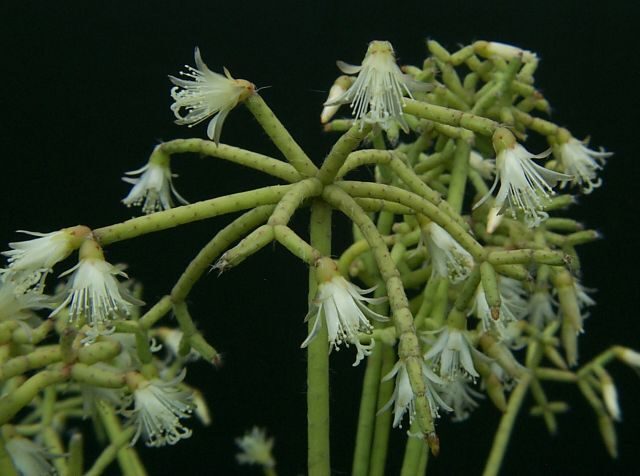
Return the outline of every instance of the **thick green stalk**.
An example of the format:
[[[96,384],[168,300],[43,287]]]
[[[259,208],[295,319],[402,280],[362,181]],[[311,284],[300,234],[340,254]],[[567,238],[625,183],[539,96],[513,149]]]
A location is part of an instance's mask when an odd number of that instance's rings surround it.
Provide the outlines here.
[[[419,469],[423,454],[428,452],[428,449],[423,440],[415,437],[407,436],[404,457],[400,475],[403,476],[419,476]],[[416,433],[418,429],[415,421],[411,426],[409,433]]]
[[[415,329],[409,305],[399,273],[386,245],[380,234],[371,220],[367,215],[344,190],[336,186],[327,186],[324,191],[323,196],[329,203],[349,217],[359,228],[369,243],[381,276],[385,283],[392,312],[393,321],[399,341],[398,353],[399,357],[405,364],[415,399],[416,418],[424,435],[435,442],[435,428],[426,395],[426,385],[422,370],[422,359],[419,342]]]
[[[405,99],[404,112],[418,117],[453,126],[461,127],[486,136],[492,136],[496,129],[500,127],[499,123],[489,119],[465,112],[410,99]]]
[[[254,228],[267,220],[275,208],[275,205],[265,205],[254,208],[242,215],[217,233],[213,239],[202,248],[196,256],[189,264],[174,286],[171,293],[171,299],[176,303],[185,299],[195,284],[210,267],[211,263],[217,258],[234,242]]]
[[[369,476],[385,476],[386,461],[389,447],[389,439],[392,423],[392,412],[388,410],[376,414],[373,439],[371,447],[371,454],[369,466]],[[382,379],[392,370],[396,360],[395,352],[393,347],[381,342],[382,352],[382,365],[380,373]],[[380,407],[387,403],[392,397],[395,384],[393,379],[379,383],[377,401]]]
[[[307,355],[307,397],[308,413],[307,417],[308,457],[308,476],[329,476],[330,472],[329,395],[329,350],[327,328],[326,322],[309,345]],[[312,246],[325,256],[330,256],[331,250],[331,208],[323,201],[317,199],[312,203],[310,222],[310,239]],[[309,303],[316,297],[317,286],[315,268],[311,267],[309,273]],[[309,321],[308,331],[312,331],[315,321],[312,317]]]
[[[322,184],[317,178],[307,178],[293,185],[291,189],[286,193],[278,203],[274,211],[268,220],[268,224],[272,226],[281,225],[287,225],[295,211],[299,208],[304,200],[320,194],[322,190]]]
[[[244,103],[276,146],[282,153],[289,163],[301,174],[308,177],[315,175],[318,170],[311,160],[291,136],[283,125],[264,101],[259,94],[253,94],[244,101]]]
[[[197,153],[230,161],[246,167],[252,168],[279,178],[287,182],[298,182],[302,177],[291,165],[261,154],[223,144],[216,145],[216,142],[194,138],[190,139],[177,139],[167,142],[161,144],[154,152],[158,151],[166,154],[189,153]]]
[[[317,174],[317,177],[324,185],[332,183],[335,179],[338,172],[345,163],[348,155],[356,149],[369,131],[369,127],[363,127],[359,124],[354,124],[346,133],[342,135],[332,148]]]
[[[507,410],[502,417],[497,431],[494,440],[483,474],[483,476],[497,476],[501,466],[516,418],[522,404],[531,380],[531,376],[525,373],[521,376],[519,381],[512,393],[509,399]]]
[[[116,457],[119,451],[129,443],[134,435],[135,431],[135,427],[128,427],[118,434],[102,452],[95,461],[91,468],[83,476],[100,476]]]
[[[457,214],[461,213],[464,197],[469,167],[469,158],[471,147],[469,141],[459,138],[456,142],[456,148],[454,154],[451,172],[451,179],[448,191],[447,200],[451,207]]]
[[[102,246],[115,242],[133,238],[149,233],[164,230],[188,223],[202,220],[225,214],[258,207],[258,206],[277,203],[293,185],[283,185],[279,186],[272,186],[211,199],[162,211],[128,220],[124,222],[92,230],[94,237]]]

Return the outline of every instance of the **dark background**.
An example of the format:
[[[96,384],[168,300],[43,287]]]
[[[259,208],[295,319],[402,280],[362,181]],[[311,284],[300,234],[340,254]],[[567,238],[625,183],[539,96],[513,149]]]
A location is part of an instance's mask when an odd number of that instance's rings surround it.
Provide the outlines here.
[[[358,64],[370,39],[391,40],[401,62],[419,64],[425,54],[424,39],[434,38],[451,50],[480,38],[510,43],[538,52],[542,59],[536,81],[554,108],[553,119],[581,138],[591,134],[593,144],[615,152],[604,173],[605,186],[581,200],[573,213],[604,234],[605,240],[582,248],[584,284],[597,289],[598,308],[593,309],[580,345],[583,361],[615,342],[640,349],[637,305],[638,257],[634,244],[637,237],[637,31],[638,9],[633,2],[384,2],[384,8],[372,2],[103,2],[106,3],[13,1],[0,6],[2,178],[0,244],[16,239],[15,229],[46,231],[81,223],[96,227],[127,219],[135,213],[119,203],[130,187],[119,180],[124,171],[142,167],[157,140],[205,135],[205,124],[191,130],[172,124],[167,74],[176,74],[184,63],[193,64],[193,47],[199,45],[210,68],[219,71],[224,64],[236,76],[270,88],[260,93],[318,164],[335,138],[323,135],[317,119],[327,90],[337,74],[335,59]],[[224,354],[225,366],[218,371],[201,362],[189,371],[188,381],[204,389],[212,408],[214,424],[206,429],[193,422],[194,436],[174,447],[141,451],[151,474],[258,474],[257,469],[235,466],[233,439],[257,423],[276,437],[275,453],[282,476],[305,472],[305,353],[298,348],[305,336],[306,268],[277,247],[269,247],[220,279],[213,274],[206,276],[191,295],[191,311],[208,338]],[[571,412],[559,417],[560,434],[549,439],[540,420],[522,414],[504,466],[504,474],[558,475],[637,474],[639,379],[626,367],[613,364],[624,420],[618,428],[620,459],[612,462],[603,449],[592,412],[575,389],[550,388],[551,398],[566,398],[574,404]],[[150,304],[167,292],[188,261],[229,218],[220,218],[108,247],[108,260],[129,263],[129,274],[146,284],[145,300]],[[499,416],[487,401],[462,425],[440,420],[441,457],[432,461],[430,474],[480,474]],[[362,366],[351,368],[352,351],[332,355],[332,390],[333,466],[336,474],[349,474]],[[182,157],[173,160],[179,190],[190,202],[272,183],[258,174],[209,159]],[[223,142],[278,156],[247,111],[240,107],[232,112],[223,129]],[[391,474],[398,473],[402,431],[395,431]]]

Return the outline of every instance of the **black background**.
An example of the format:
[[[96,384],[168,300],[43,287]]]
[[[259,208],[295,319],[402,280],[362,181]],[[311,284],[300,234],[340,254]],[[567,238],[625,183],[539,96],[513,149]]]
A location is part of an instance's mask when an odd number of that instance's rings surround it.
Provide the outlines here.
[[[580,344],[583,361],[614,342],[640,348],[637,302],[637,182],[637,9],[634,2],[383,2],[343,2],[121,2],[4,2],[0,8],[1,67],[0,116],[2,176],[0,244],[16,239],[15,229],[47,231],[79,223],[95,227],[127,219],[135,213],[119,203],[130,187],[119,180],[124,171],[142,167],[157,140],[205,135],[205,124],[190,130],[173,124],[167,74],[176,74],[184,63],[193,64],[193,46],[200,45],[205,62],[215,71],[226,65],[234,75],[271,88],[260,93],[318,164],[335,138],[323,135],[317,119],[327,91],[337,73],[335,59],[358,64],[370,39],[390,39],[401,62],[419,64],[425,54],[424,39],[435,38],[450,50],[477,39],[503,41],[538,52],[542,59],[536,81],[554,108],[553,119],[581,138],[591,134],[593,144],[616,152],[604,172],[605,186],[581,200],[572,213],[603,233],[605,240],[582,248],[584,284],[597,289],[598,307],[593,310]],[[188,380],[205,391],[213,411],[213,425],[206,429],[193,422],[194,436],[174,447],[141,451],[151,474],[258,474],[257,470],[235,466],[233,439],[257,423],[276,436],[275,452],[282,476],[305,472],[305,353],[298,348],[306,334],[302,319],[306,311],[306,268],[277,247],[270,247],[222,277],[207,275],[190,296],[191,311],[208,338],[224,354],[225,365],[219,371],[199,362],[189,373]],[[554,439],[547,436],[542,421],[522,414],[504,466],[504,474],[588,475],[593,474],[637,474],[639,381],[630,369],[614,364],[624,421],[617,425],[621,457],[611,462],[602,446],[593,414],[575,389],[551,388],[551,398],[569,398],[573,411],[559,418],[560,432]],[[148,304],[165,294],[189,260],[229,218],[219,218],[108,247],[108,260],[129,263],[129,274],[145,283]],[[442,455],[431,463],[431,474],[480,474],[499,416],[487,401],[466,423],[439,422]],[[362,368],[351,368],[351,351],[332,355],[332,391],[333,465],[335,474],[349,474]],[[173,161],[179,191],[191,201],[270,184],[264,177],[215,160],[181,156]],[[241,107],[231,113],[221,134],[223,142],[279,156],[247,111]],[[391,474],[398,473],[402,431],[395,431]],[[304,231],[305,219],[293,222]]]

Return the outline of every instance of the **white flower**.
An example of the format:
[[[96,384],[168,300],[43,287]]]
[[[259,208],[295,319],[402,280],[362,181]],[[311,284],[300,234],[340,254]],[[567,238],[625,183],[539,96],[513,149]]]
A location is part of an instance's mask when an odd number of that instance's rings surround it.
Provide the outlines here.
[[[393,403],[394,407],[393,412],[394,416],[393,427],[401,426],[402,419],[405,412],[409,409],[409,418],[411,424],[415,411],[415,396],[410,384],[408,373],[404,362],[400,359],[392,369],[382,380],[386,381],[396,376],[394,391],[391,399],[380,409],[379,413],[386,411]],[[439,417],[439,410],[452,411],[452,408],[448,406],[438,393],[434,384],[440,385],[444,385],[445,381],[441,379],[430,370],[425,362],[421,359],[422,372],[425,382],[427,399],[430,409],[431,414],[435,417]]]
[[[433,274],[448,279],[453,283],[457,283],[467,278],[474,265],[474,261],[470,253],[463,248],[453,237],[440,226],[434,222],[430,222],[425,228],[426,234],[426,243],[431,258]]]
[[[550,322],[556,319],[557,315],[553,308],[553,304],[555,303],[550,295],[547,291],[536,291],[531,296],[528,303],[528,314],[530,322],[540,330]]]
[[[199,49],[195,47],[195,58],[196,68],[186,65],[187,71],[180,74],[188,79],[168,76],[175,87],[171,89],[171,96],[175,102],[171,105],[171,109],[176,117],[176,124],[193,126],[213,116],[207,128],[207,136],[212,140],[219,143],[222,126],[227,115],[237,104],[255,91],[255,86],[247,81],[233,79],[228,70],[224,69],[225,75],[212,72],[202,60]],[[184,107],[186,114],[180,114]]]
[[[107,323],[122,315],[129,315],[133,305],[139,305],[144,304],[132,296],[117,280],[116,276],[128,276],[117,267],[100,258],[84,258],[78,264],[61,275],[62,276],[73,273],[67,284],[65,292],[67,296],[61,304],[51,313],[50,317],[54,316],[69,305],[69,315],[70,321],[75,321],[83,317],[96,335],[103,333]]]
[[[307,347],[320,330],[323,317],[326,322],[328,333],[328,339],[332,348],[339,350],[339,346],[344,343],[347,347],[351,344],[355,345],[357,352],[356,360],[353,365],[357,366],[364,357],[369,355],[375,343],[373,339],[369,345],[362,344],[359,339],[359,332],[371,333],[372,327],[366,316],[382,321],[389,319],[369,309],[365,303],[378,304],[386,298],[368,298],[364,296],[374,288],[364,290],[349,282],[341,276],[336,274],[329,281],[321,282],[311,310],[308,317],[317,309],[314,325],[311,332],[301,346],[303,348]]]
[[[455,379],[461,375],[469,376],[473,378],[480,377],[474,366],[472,356],[473,355],[481,359],[486,359],[486,357],[473,347],[466,333],[457,329],[446,326],[437,331],[440,336],[424,356],[424,360],[431,360],[439,369],[438,373],[441,378],[449,381]]]
[[[30,290],[24,292],[11,281],[6,281],[0,280],[0,322],[16,319],[16,320],[25,321],[32,318],[36,315],[31,311],[37,309],[52,308],[52,297]]]
[[[127,207],[142,205],[142,213],[149,214],[157,211],[171,209],[174,205],[172,195],[182,204],[189,203],[175,190],[171,179],[177,175],[172,174],[168,163],[165,165],[153,162],[149,162],[143,167],[133,171],[126,172],[126,175],[141,175],[138,178],[122,177],[123,181],[134,185],[130,192],[122,201]]]
[[[341,105],[333,103],[345,93],[352,83],[350,76],[339,76],[331,87],[326,101],[322,111],[320,119],[322,124],[326,124],[336,113],[340,106]],[[331,105],[325,105],[327,104],[333,104]]]
[[[475,399],[484,398],[483,394],[473,389],[464,377],[459,377],[445,383],[441,388],[440,393],[444,401],[452,408],[454,414],[452,420],[458,422],[467,419],[471,411],[479,406]]]
[[[469,165],[481,175],[484,179],[489,180],[495,176],[496,166],[494,159],[486,159],[476,151],[472,150],[470,153],[469,161]]]
[[[604,151],[597,152],[586,147],[584,143],[572,137],[572,138],[560,145],[558,150],[559,160],[563,167],[565,173],[573,177],[570,183],[574,185],[581,185],[583,193],[588,194],[601,185],[602,181],[598,176],[598,170],[602,169],[602,164],[605,158],[610,157],[613,153]],[[564,182],[561,187],[565,186],[570,182]]]
[[[200,354],[191,348],[186,356],[182,356],[179,351],[180,349],[180,344],[183,337],[183,332],[178,329],[174,329],[166,327],[161,327],[156,330],[157,335],[165,346],[168,352],[167,358],[170,360],[177,359],[183,362],[187,362],[194,361],[200,358]]]
[[[505,205],[509,206],[512,217],[516,218],[516,210],[521,210],[524,214],[525,223],[530,227],[537,227],[548,215],[543,209],[553,194],[552,186],[561,181],[570,180],[570,176],[549,170],[535,163],[532,159],[548,157],[550,150],[538,155],[532,154],[519,144],[515,143],[510,147],[506,147],[499,152],[496,159],[497,176],[490,190],[473,208],[476,208],[486,201],[491,195],[499,181],[500,187],[493,207],[500,215],[504,210]]]
[[[402,73],[396,62],[395,54],[392,45],[386,41],[372,41],[369,45],[365,57],[360,66],[351,65],[341,61],[337,62],[338,67],[346,74],[358,74],[357,78],[348,90],[337,98],[325,102],[323,106],[331,106],[349,103],[356,120],[361,120],[367,123],[384,125],[391,119],[398,121],[404,130],[408,132],[408,126],[403,117],[404,93],[412,98],[408,85],[424,89],[428,88],[428,85],[414,81]]]
[[[147,446],[156,447],[175,444],[181,439],[190,437],[192,432],[181,424],[180,418],[189,418],[194,408],[193,400],[191,392],[181,389],[177,386],[184,378],[186,371],[184,370],[174,379],[167,382],[157,379],[146,381],[139,385],[133,394],[135,405],[133,411],[134,420],[137,430],[133,438],[133,445],[142,434]]]
[[[275,467],[275,461],[272,455],[272,450],[274,442],[273,438],[267,438],[265,430],[257,427],[253,427],[250,433],[246,433],[242,438],[238,438],[234,441],[242,451],[235,456],[239,464],[253,464],[262,466],[267,468],[271,468]]]
[[[54,468],[49,461],[50,457],[42,446],[33,442],[29,439],[18,436],[15,436],[8,439],[5,444],[5,448],[8,453],[15,468],[21,476],[47,476],[55,474]]]
[[[0,273],[5,274],[11,280],[21,285],[25,289],[36,284],[41,284],[46,276],[52,269],[54,265],[63,260],[77,247],[78,240],[90,233],[89,228],[82,226],[78,226],[47,233],[42,233],[19,230],[19,232],[38,237],[30,240],[8,243],[12,249],[1,253],[8,257],[8,268],[0,270]]]
[[[525,317],[528,310],[528,306],[527,302],[524,298],[526,292],[519,281],[509,278],[501,277],[498,284],[501,301],[499,311],[499,316],[497,320],[493,318],[484,290],[482,283],[479,284],[475,298],[475,311],[476,315],[482,322],[483,329],[487,332],[494,327],[501,339],[509,341],[513,339],[513,332],[509,325]]]

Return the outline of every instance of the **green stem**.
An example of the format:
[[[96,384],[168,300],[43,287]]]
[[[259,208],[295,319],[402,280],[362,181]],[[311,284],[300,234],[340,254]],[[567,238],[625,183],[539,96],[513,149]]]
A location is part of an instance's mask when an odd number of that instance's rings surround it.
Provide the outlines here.
[[[95,238],[102,246],[116,242],[137,237],[148,233],[155,232],[233,212],[278,202],[293,185],[280,185],[267,187],[211,199],[154,213],[149,215],[138,217],[116,224],[96,229],[92,232]]]
[[[418,117],[453,126],[461,127],[486,136],[492,136],[495,131],[500,125],[496,122],[492,120],[469,113],[457,110],[405,98],[404,112]]]
[[[502,417],[483,473],[483,476],[497,476],[504,457],[511,433],[518,413],[522,404],[531,380],[531,376],[527,374],[523,374],[509,399],[507,410]]]
[[[459,138],[456,142],[456,148],[454,154],[451,172],[451,179],[448,191],[447,200],[452,208],[457,214],[461,213],[464,197],[466,187],[467,175],[469,167],[469,158],[471,147],[469,141]]]
[[[400,475],[403,476],[419,476],[419,469],[423,454],[429,452],[427,447],[422,439],[409,436],[407,436],[404,457]],[[414,433],[418,431],[416,421],[411,426],[410,433]]]
[[[369,127],[363,127],[359,124],[354,124],[346,133],[342,135],[332,148],[317,174],[317,177],[324,185],[332,183],[335,179],[338,172],[345,163],[347,156],[357,148],[369,131]]]
[[[416,418],[424,435],[429,438],[435,438],[435,428],[426,395],[426,385],[422,370],[422,359],[419,342],[415,329],[408,301],[396,266],[383,239],[373,223],[367,215],[344,190],[334,185],[325,187],[323,196],[329,203],[346,215],[357,225],[369,243],[381,276],[385,283],[393,316],[393,321],[399,341],[398,353],[399,357],[405,364],[415,399]]]
[[[0,437],[0,473],[4,476],[19,476],[17,471],[14,466],[13,462],[10,455],[6,449],[5,440],[3,437]]]
[[[329,399],[329,350],[327,328],[326,322],[308,346],[307,379],[307,396],[308,414],[307,418],[308,456],[308,476],[330,476]],[[331,250],[331,208],[324,202],[317,199],[312,203],[310,222],[310,239],[312,246],[325,256],[330,256]],[[315,268],[311,267],[309,273],[309,303],[315,298],[317,289]],[[310,333],[313,328],[314,319],[310,319],[308,329]]]
[[[376,415],[373,439],[371,447],[371,454],[369,466],[369,476],[385,476],[386,461],[389,447],[389,439],[392,423],[392,412],[388,410]],[[382,365],[380,373],[382,379],[392,370],[396,359],[395,352],[392,346],[381,343],[382,351]],[[394,380],[390,380],[379,383],[377,399],[380,407],[391,399],[394,391]]]
[[[114,438],[111,442],[102,452],[95,461],[91,468],[86,472],[84,476],[100,476],[116,457],[120,450],[126,446],[131,440],[135,432],[135,427],[130,427],[125,429]]]
[[[306,177],[314,176],[318,170],[311,160],[291,136],[259,94],[253,94],[244,101],[244,103],[276,146],[299,173]]]
[[[180,153],[197,153],[230,161],[246,167],[252,168],[279,178],[287,182],[298,182],[302,177],[291,165],[261,154],[223,144],[216,145],[215,142],[195,138],[190,139],[177,139],[163,143],[153,153],[164,153],[170,155]]]
[[[268,221],[268,224],[272,226],[281,225],[287,225],[295,211],[299,208],[304,200],[311,197],[319,195],[322,190],[322,184],[317,178],[309,178],[296,183],[282,198],[278,203],[274,211]]]

